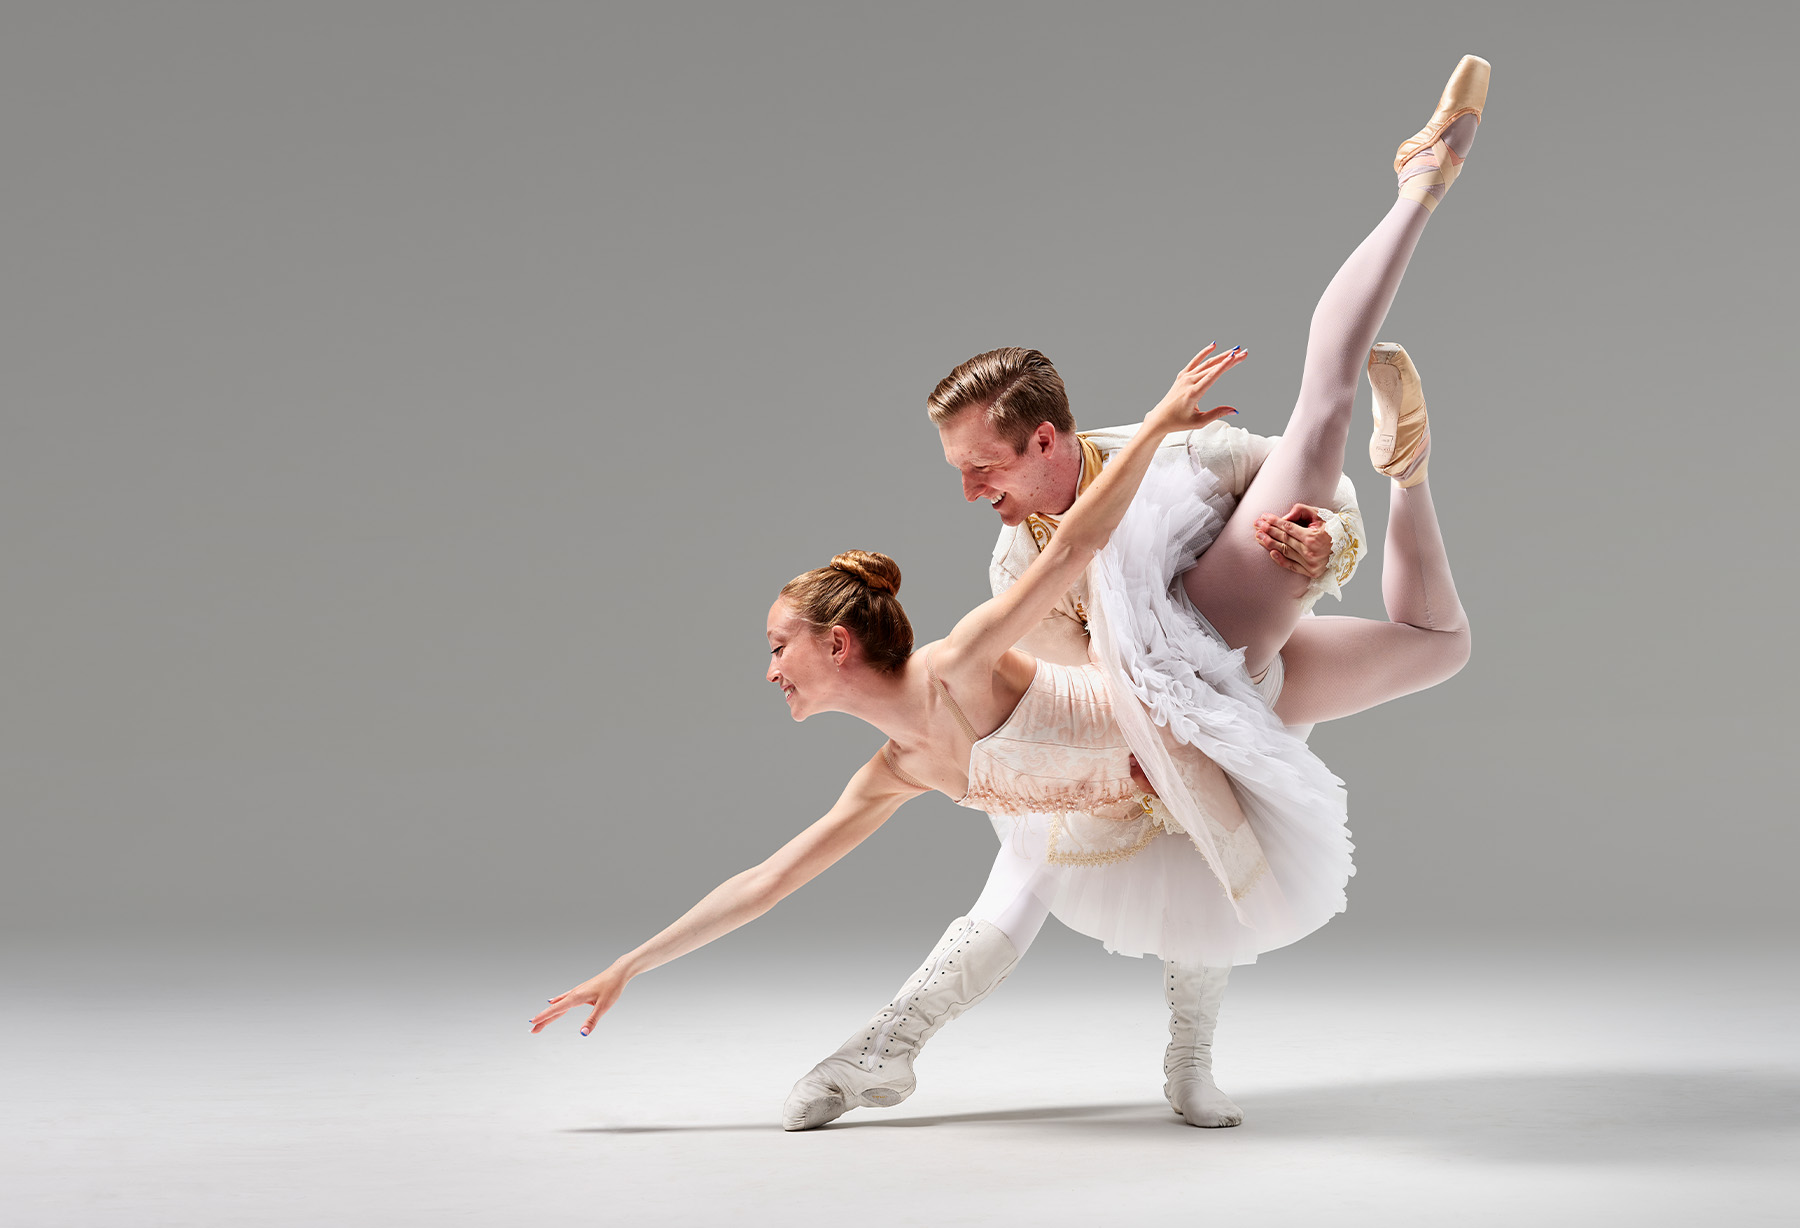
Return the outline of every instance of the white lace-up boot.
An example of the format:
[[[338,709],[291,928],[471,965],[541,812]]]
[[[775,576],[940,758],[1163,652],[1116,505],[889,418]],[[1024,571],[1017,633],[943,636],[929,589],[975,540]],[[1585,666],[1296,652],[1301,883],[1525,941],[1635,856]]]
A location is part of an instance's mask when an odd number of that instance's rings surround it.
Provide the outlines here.
[[[1212,1078],[1211,1043],[1230,968],[1165,962],[1165,994],[1170,1010],[1170,1041],[1165,1053],[1165,1095],[1174,1110],[1192,1127],[1230,1127],[1242,1123],[1242,1110],[1218,1089]]]
[[[891,1107],[904,1101],[917,1086],[911,1065],[924,1044],[937,1030],[991,993],[1018,962],[1018,955],[1005,933],[990,923],[963,917],[952,923],[930,957],[868,1025],[796,1083],[784,1106],[783,1128],[792,1132],[823,1126],[854,1107]]]

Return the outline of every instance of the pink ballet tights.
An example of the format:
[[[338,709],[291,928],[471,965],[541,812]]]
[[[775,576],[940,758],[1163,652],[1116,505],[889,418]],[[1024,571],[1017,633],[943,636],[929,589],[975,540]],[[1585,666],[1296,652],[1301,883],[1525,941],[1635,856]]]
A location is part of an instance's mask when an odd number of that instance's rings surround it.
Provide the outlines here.
[[[1325,289],[1313,314],[1299,395],[1287,427],[1216,540],[1181,579],[1188,596],[1232,647],[1245,649],[1247,670],[1256,677],[1266,669],[1300,621],[1300,600],[1306,580],[1273,564],[1254,536],[1254,520],[1262,514],[1284,515],[1294,503],[1329,505],[1342,472],[1355,395],[1369,354],[1430,213],[1415,201],[1399,200],[1345,262]]]
[[[1407,489],[1390,481],[1390,515],[1383,553],[1382,591],[1390,621],[1331,616],[1299,620],[1282,652],[1285,680],[1274,712],[1287,725],[1304,725],[1345,716],[1432,686],[1457,673],[1468,660],[1472,646],[1469,624],[1455,588],[1427,480]]]

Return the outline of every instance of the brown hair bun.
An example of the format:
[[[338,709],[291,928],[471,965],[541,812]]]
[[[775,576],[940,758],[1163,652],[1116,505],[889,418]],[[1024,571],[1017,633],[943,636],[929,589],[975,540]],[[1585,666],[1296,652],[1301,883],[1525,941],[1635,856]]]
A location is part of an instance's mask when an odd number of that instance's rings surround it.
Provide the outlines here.
[[[831,560],[830,567],[853,576],[876,592],[896,595],[901,582],[901,572],[894,560],[883,554],[858,550],[839,553]]]
[[[835,556],[830,564],[799,575],[782,588],[780,595],[800,618],[822,630],[841,625],[856,636],[870,664],[890,673],[905,663],[913,647],[913,630],[896,595],[902,575],[896,563],[886,555],[864,551],[848,551]]]

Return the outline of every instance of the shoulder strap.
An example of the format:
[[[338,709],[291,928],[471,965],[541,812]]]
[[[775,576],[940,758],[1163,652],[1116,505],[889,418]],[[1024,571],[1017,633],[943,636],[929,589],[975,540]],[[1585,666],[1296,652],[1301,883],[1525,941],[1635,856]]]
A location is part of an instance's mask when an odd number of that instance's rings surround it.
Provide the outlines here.
[[[928,676],[931,682],[941,694],[947,706],[961,728],[973,743],[981,739],[942,681],[935,673],[932,664],[932,653],[928,651],[923,655]]]
[[[919,781],[900,769],[894,759],[894,748],[891,740],[883,745],[882,752],[883,761],[888,768],[896,777],[909,786],[925,792],[931,792],[933,788]]]

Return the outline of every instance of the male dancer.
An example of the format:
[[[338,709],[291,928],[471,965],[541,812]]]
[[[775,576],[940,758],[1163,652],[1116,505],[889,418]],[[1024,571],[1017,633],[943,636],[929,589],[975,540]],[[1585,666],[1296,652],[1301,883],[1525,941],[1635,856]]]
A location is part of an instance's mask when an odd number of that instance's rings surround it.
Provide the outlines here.
[[[989,575],[996,594],[1014,582],[1126,433],[1076,434],[1059,377],[1041,353],[1012,349],[979,354],[942,381],[928,402],[949,462],[962,473],[965,499],[988,498],[1004,522]],[[1038,931],[1046,912],[1004,850],[971,915],[954,922],[933,954],[874,1021],[797,1083],[783,1111],[789,1130],[819,1126],[857,1105],[891,1106],[913,1091],[912,1059],[936,1029],[991,993]],[[1461,168],[1485,99],[1488,65],[1465,56],[1425,130],[1402,146],[1396,161],[1401,199],[1334,279],[1316,311],[1297,415],[1310,414],[1346,431],[1355,381],[1428,215]],[[1316,457],[1284,454],[1279,477],[1261,486],[1253,531],[1219,543],[1240,558],[1206,570],[1247,579],[1242,552],[1260,549],[1293,573],[1283,580],[1265,575],[1239,587],[1210,589],[1195,601],[1230,646],[1244,649],[1252,677],[1273,706],[1282,686],[1281,651],[1304,605],[1348,578],[1363,548],[1359,518],[1340,474],[1336,515],[1294,503],[1282,517],[1268,504],[1270,490],[1306,490],[1323,497]],[[1242,1112],[1212,1084],[1209,1046],[1229,968],[1165,963],[1165,989],[1171,1012],[1165,1093],[1172,1107],[1192,1126],[1239,1125]],[[1273,443],[1216,423],[1172,444],[1214,473],[1234,501],[1243,496]],[[1070,663],[1086,661],[1086,592],[1077,583],[1056,612],[1020,644],[1039,657]],[[1448,621],[1390,617],[1444,641],[1443,662],[1383,683],[1387,698],[1441,680],[1467,659],[1467,630],[1458,605]],[[1378,424],[1371,459],[1403,489],[1422,482],[1430,438],[1398,438]],[[1332,716],[1367,706],[1348,696],[1320,710]],[[1322,530],[1333,544],[1326,568],[1318,568]]]
[[[1049,360],[1037,351],[1007,347],[970,358],[942,381],[928,403],[949,463],[961,472],[965,500],[987,499],[1003,521],[990,566],[990,586],[996,596],[1011,587],[1052,537],[1062,516],[1136,430],[1135,425],[1078,433],[1062,381]],[[783,1115],[789,1130],[818,1126],[863,1102],[889,1108],[911,1094],[887,1087],[898,1064],[909,1064],[930,1034],[901,1027],[885,1049],[881,1080],[845,1060],[907,1004],[921,1019],[944,1012],[931,998],[964,999],[963,1010],[996,988],[1041,926],[1043,909],[1027,898],[1024,921],[1004,917],[1008,902],[991,890],[955,923],[907,986],[925,991],[898,995],[873,1022],[794,1086]],[[1218,1090],[1211,1079],[1210,1044],[1229,968],[1165,962],[1165,996],[1170,1008],[1170,1042],[1165,1056],[1166,1094],[1175,1110],[1196,1127],[1240,1124],[1242,1111]],[[1343,476],[1332,509],[1294,506],[1282,521],[1263,530],[1272,561],[1293,573],[1294,598],[1308,607],[1327,591],[1337,597],[1367,549],[1353,483]],[[1198,430],[1171,435],[1162,447],[1185,450],[1191,463],[1210,471],[1230,504],[1215,499],[1215,508],[1226,518],[1274,446],[1274,440],[1218,421]],[[1073,585],[1050,616],[1018,643],[1021,650],[1054,663],[1078,665],[1089,660],[1086,580]],[[1004,847],[989,882],[1018,898]],[[945,955],[960,946],[965,975],[953,980],[942,975]],[[1271,703],[1279,681],[1278,665],[1255,680]],[[1002,921],[985,927],[971,918]],[[995,823],[1004,844],[1006,825]]]

